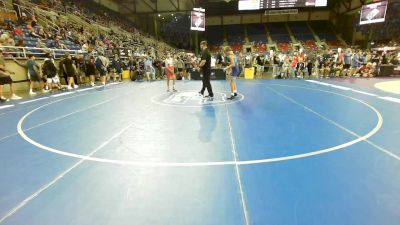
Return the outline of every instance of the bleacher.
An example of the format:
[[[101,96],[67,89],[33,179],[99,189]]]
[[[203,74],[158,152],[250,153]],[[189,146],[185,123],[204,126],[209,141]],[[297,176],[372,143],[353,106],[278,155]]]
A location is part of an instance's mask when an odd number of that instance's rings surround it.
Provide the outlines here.
[[[247,31],[248,37],[250,42],[259,43],[267,43],[267,38],[265,30],[265,26],[262,24],[251,24],[247,26]]]
[[[290,50],[291,50],[291,46],[290,43],[286,42],[282,42],[277,44],[279,51],[286,52]]]
[[[226,24],[225,29],[227,36],[228,44],[239,44],[243,43],[245,34],[245,29],[243,25],[227,25]]]
[[[228,43],[231,47],[234,52],[242,52],[243,50],[243,45],[245,34],[245,29],[244,25],[228,25],[224,27],[227,35],[227,39]]]
[[[263,53],[267,51],[268,49],[266,44],[261,42],[255,44],[254,43],[253,48],[255,52]]]
[[[313,34],[312,33],[305,22],[289,22],[288,25],[294,36],[298,41],[303,41],[314,40]]]
[[[242,52],[243,50],[243,44],[237,43],[233,44],[230,44],[231,49],[232,47],[233,52]]]
[[[330,41],[336,41],[337,39],[337,37],[334,31],[332,30],[330,25],[328,21],[312,21],[314,22],[310,22],[311,26],[314,30],[321,40]]]
[[[315,41],[313,40],[308,40],[304,41],[301,41],[301,42],[303,46],[306,50],[317,50],[318,48],[318,47]]]
[[[212,51],[214,52],[219,50],[219,46],[223,45],[224,39],[224,30],[222,26],[208,26],[206,30],[206,39],[209,45],[210,49],[210,51]]]
[[[268,23],[267,26],[268,30],[269,30],[272,41],[273,41],[279,44],[280,43],[288,43],[291,41],[290,36],[286,28],[284,23]]]
[[[332,29],[330,24],[329,21],[314,21],[310,23],[311,26],[314,30],[318,36],[321,40],[326,42],[330,48],[335,49],[339,47],[343,47],[344,46],[342,42],[339,40],[338,39],[336,34]]]
[[[314,37],[306,22],[289,22],[288,25],[293,35],[303,46],[306,50],[314,50],[318,49],[317,45],[316,45]]]
[[[56,58],[64,55],[66,51],[74,54],[78,54],[82,48],[81,44],[87,41],[90,37],[89,33],[79,34],[80,29],[86,32],[92,32],[91,35],[95,34],[94,38],[101,42],[100,44],[102,49],[112,55],[117,50],[123,53],[125,48],[135,48],[137,52],[145,52],[143,49],[159,46],[163,48],[173,49],[163,42],[157,41],[149,36],[141,33],[132,26],[132,23],[124,19],[117,13],[97,3],[90,3],[83,1],[75,0],[68,4],[67,12],[60,8],[62,3],[56,5],[59,8],[49,8],[49,3],[41,0],[37,6],[34,1],[25,0],[21,0],[19,5],[22,12],[26,13],[27,18],[31,18],[34,13],[37,22],[31,29],[30,24],[31,19],[26,20],[20,27],[22,32],[20,36],[14,35],[14,29],[0,30],[0,34],[7,32],[19,46],[11,46],[7,48],[7,55],[13,55],[19,57],[25,57],[29,51],[38,57],[43,57],[45,52],[51,52]],[[52,37],[59,36],[58,44],[53,38],[45,38],[32,35],[32,31],[36,33],[43,28]],[[16,15],[11,21],[8,15],[7,18],[3,18],[2,22],[10,22],[15,29],[17,25]],[[11,13],[16,14],[10,2],[5,5]],[[60,33],[60,29],[67,30],[67,34]],[[93,49],[97,50],[97,41]]]

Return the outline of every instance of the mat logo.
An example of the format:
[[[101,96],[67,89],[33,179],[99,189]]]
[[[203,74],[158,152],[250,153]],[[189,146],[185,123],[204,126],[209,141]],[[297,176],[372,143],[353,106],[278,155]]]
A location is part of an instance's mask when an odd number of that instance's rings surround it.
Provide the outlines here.
[[[205,98],[196,91],[178,91],[180,92],[166,93],[152,97],[152,102],[157,104],[166,105],[176,106],[189,107],[215,106],[222,106],[226,104],[230,104],[241,101],[245,98],[242,94],[238,94],[237,98],[231,100],[227,100],[227,96],[231,94],[222,92],[214,92],[214,99]]]
[[[197,105],[218,103],[225,102],[226,100],[226,94],[222,93],[217,96],[212,100],[208,98],[203,98],[199,93],[195,92],[178,92],[170,95],[170,96],[163,100],[163,102],[168,104],[185,105]]]

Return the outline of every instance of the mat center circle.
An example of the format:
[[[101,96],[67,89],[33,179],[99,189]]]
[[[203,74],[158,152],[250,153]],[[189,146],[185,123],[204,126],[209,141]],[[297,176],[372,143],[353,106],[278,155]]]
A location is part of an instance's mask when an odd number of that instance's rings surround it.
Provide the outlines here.
[[[192,90],[188,91],[169,92],[159,95],[152,97],[152,102],[157,104],[174,106],[189,107],[196,107],[209,106],[222,105],[229,104],[241,101],[245,98],[243,95],[239,93],[232,99],[227,99],[232,96],[230,93],[218,92],[214,92],[213,98],[206,97],[202,95],[198,92]]]

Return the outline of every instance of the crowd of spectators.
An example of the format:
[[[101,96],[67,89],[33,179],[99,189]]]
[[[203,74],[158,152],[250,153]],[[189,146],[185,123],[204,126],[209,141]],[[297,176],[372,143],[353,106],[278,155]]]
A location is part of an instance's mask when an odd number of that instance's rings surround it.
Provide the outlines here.
[[[240,53],[236,53],[239,60],[243,67],[251,68],[254,67],[256,77],[262,77],[265,71],[271,71],[273,78],[303,78],[307,77],[322,78],[345,77],[372,77],[376,76],[381,65],[391,65],[398,66],[400,59],[400,53],[399,49],[390,51],[383,49],[379,51],[373,51],[348,48],[344,50],[340,48],[337,50],[325,50],[305,51],[301,48],[299,51],[279,52],[270,51],[263,53],[250,53],[244,54]],[[213,56],[216,62],[216,66],[223,65],[226,61],[221,52]]]
[[[16,8],[18,19],[17,21],[3,18],[0,19],[0,30],[2,37],[0,41],[0,45],[5,46],[36,47],[45,47],[57,49],[69,49],[76,50],[77,45],[80,50],[86,51],[90,49],[104,53],[110,56],[115,54],[119,50],[124,48],[132,51],[138,54],[144,53],[150,49],[155,48],[163,50],[174,50],[165,43],[155,40],[135,29],[131,22],[123,19],[116,13],[99,6],[98,10],[91,4],[89,8],[84,6],[90,3],[86,1],[63,1],[57,0],[47,1],[42,1],[38,0],[32,1],[38,5],[32,5],[32,2],[24,2],[20,0],[14,2],[14,7],[18,2],[18,7]],[[30,8],[42,8],[47,9],[47,7],[53,7],[54,12],[59,12],[53,16],[47,16],[50,21],[54,22],[54,26],[45,26],[38,24],[37,19],[36,11]],[[85,20],[92,25],[96,24],[111,28],[106,31],[95,29],[96,26],[86,27],[64,18],[64,12],[74,14]],[[35,46],[26,46],[25,42],[29,38],[33,38]]]
[[[21,65],[28,68],[30,83],[30,95],[35,94],[33,84],[38,83],[38,89],[45,92],[53,88],[63,88],[70,89],[77,88],[79,84],[87,83],[93,86],[95,82],[95,75],[99,75],[100,84],[104,85],[106,81],[105,77],[115,74],[121,79],[122,70],[129,70],[132,78],[137,79],[146,74],[149,79],[155,79],[156,72],[162,77],[162,63],[168,53],[174,53],[178,51],[163,42],[154,39],[136,29],[131,22],[123,19],[114,12],[105,9],[101,6],[94,7],[86,1],[66,1],[54,0],[48,1],[34,0],[30,1],[14,0],[12,5],[18,18],[0,18],[0,46],[2,58],[10,58],[28,56],[28,64]],[[49,49],[66,50],[76,50],[65,56],[60,62],[68,61],[67,66],[61,63],[57,69],[57,76],[61,78],[65,77],[64,83],[62,79],[54,84],[54,73],[48,75],[48,61],[54,62],[54,55],[50,55]],[[52,21],[51,25],[38,23],[38,9],[45,9],[54,13],[50,15],[41,15]],[[67,19],[66,14],[75,14],[80,18],[89,22],[90,26],[86,26]],[[11,71],[0,69],[3,76],[10,77],[0,85],[11,83]],[[92,29],[97,25],[107,27],[107,30]],[[34,60],[39,57],[45,59],[45,63],[41,64]],[[24,56],[21,49],[15,48],[16,46],[27,48]],[[1,92],[2,102],[6,99]],[[101,60],[103,66],[98,65]],[[64,55],[62,51],[58,56]],[[143,65],[147,60],[147,66]],[[66,84],[63,87],[60,82]],[[14,60],[20,64],[19,60]]]

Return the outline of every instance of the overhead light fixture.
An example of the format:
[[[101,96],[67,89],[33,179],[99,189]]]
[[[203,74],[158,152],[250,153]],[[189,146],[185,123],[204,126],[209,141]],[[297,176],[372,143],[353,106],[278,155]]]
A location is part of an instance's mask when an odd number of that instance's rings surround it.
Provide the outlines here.
[[[158,17],[161,17],[161,14],[158,14]]]

